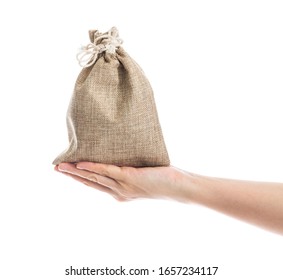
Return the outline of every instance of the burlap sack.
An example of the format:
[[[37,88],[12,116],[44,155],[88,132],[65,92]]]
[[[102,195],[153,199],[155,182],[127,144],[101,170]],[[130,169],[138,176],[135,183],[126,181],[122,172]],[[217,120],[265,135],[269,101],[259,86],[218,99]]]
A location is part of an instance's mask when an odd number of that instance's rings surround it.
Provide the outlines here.
[[[87,161],[111,164],[122,166],[142,167],[147,166],[166,166],[170,163],[159,122],[152,90],[149,82],[141,69],[137,64],[121,47],[122,40],[119,38],[117,28],[112,28],[109,32],[102,34],[95,30],[89,32],[91,43],[84,47],[78,55],[78,60],[83,68],[77,79],[67,114],[67,122],[69,141],[69,147],[54,160],[53,164],[58,164],[62,162],[74,162]]]

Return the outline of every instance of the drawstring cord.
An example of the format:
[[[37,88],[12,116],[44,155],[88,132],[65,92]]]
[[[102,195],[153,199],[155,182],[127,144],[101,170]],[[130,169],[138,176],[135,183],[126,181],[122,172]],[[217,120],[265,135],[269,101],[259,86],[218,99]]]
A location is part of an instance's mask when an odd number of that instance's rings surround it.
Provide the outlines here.
[[[89,43],[88,45],[84,46],[82,46],[76,57],[78,61],[80,66],[84,68],[88,67],[94,64],[96,61],[100,53],[105,52],[113,54],[117,49],[123,42],[121,38],[119,38],[118,30],[114,27],[113,27],[106,33],[108,34],[103,34],[96,37],[93,43]],[[100,43],[98,45],[98,42],[102,42]]]

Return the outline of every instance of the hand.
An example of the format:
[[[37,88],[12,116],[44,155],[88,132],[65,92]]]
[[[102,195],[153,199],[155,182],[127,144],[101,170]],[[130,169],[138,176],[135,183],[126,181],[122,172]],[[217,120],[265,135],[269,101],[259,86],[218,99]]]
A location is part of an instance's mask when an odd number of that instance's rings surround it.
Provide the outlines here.
[[[62,163],[55,167],[55,170],[67,175],[84,184],[98,190],[109,194],[119,201],[127,201],[139,198],[171,198],[179,200],[180,193],[178,188],[181,177],[182,171],[172,167],[150,167],[142,168],[124,167],[88,162],[80,162],[76,164]]]

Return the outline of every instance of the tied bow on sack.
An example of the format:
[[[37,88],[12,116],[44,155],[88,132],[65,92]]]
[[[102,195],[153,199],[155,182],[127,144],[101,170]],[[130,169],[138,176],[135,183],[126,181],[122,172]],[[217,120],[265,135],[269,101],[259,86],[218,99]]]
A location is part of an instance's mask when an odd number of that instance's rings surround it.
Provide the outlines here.
[[[93,39],[93,43],[89,43],[88,45],[81,47],[80,51],[77,55],[77,59],[81,67],[88,67],[94,64],[99,54],[104,52],[114,54],[116,51],[118,47],[120,47],[123,42],[118,36],[119,36],[117,28],[113,27],[113,28],[109,30],[107,34],[102,34],[97,31],[90,31],[90,36],[92,36],[92,33],[95,38],[95,39],[91,38],[92,41]]]
[[[96,30],[91,30],[89,34],[91,43],[82,48],[76,57],[83,68],[77,79],[67,114],[67,122],[69,142],[69,147],[52,162],[57,165],[62,162],[72,162],[87,161],[126,166],[142,167],[149,166],[168,166],[170,163],[159,122],[152,89],[149,82],[138,65],[124,50],[121,46],[123,41],[119,38],[118,30],[114,27],[105,33],[100,33]]]

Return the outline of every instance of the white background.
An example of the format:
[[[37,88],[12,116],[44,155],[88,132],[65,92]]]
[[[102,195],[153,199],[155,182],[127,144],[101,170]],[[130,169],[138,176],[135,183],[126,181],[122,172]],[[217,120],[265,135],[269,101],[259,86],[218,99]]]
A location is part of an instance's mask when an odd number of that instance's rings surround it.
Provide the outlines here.
[[[79,46],[88,43],[88,30],[95,28],[105,32],[114,25],[118,27],[125,49],[142,67],[152,84],[167,147],[173,165],[199,174],[240,179],[283,182],[282,78],[283,72],[283,5],[281,1],[132,1],[128,0],[88,1],[2,1],[0,5],[0,119],[1,123],[0,204],[1,215],[0,246],[0,279],[126,279],[122,277],[85,277],[64,276],[64,270],[71,265],[77,267],[88,266],[96,268],[124,266],[157,269],[161,266],[219,266],[217,276],[181,277],[158,276],[153,274],[143,279],[283,279],[282,262],[283,241],[281,236],[265,231],[201,207],[166,201],[137,201],[123,204],[53,171],[52,160],[67,147],[66,112],[76,78],[80,70],[74,57]],[[127,279],[138,279],[142,277],[127,277]]]

